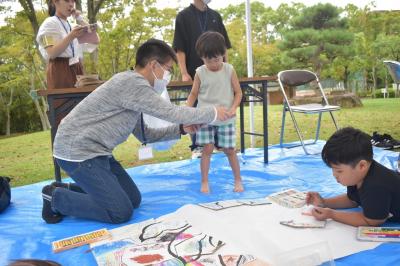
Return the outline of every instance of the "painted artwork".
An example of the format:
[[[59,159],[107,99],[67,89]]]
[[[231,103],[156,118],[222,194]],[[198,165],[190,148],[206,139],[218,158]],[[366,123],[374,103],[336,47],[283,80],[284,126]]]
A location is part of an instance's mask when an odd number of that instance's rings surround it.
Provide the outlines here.
[[[269,196],[267,198],[276,203],[282,206],[290,208],[298,208],[303,207],[306,203],[306,197],[307,193],[305,192],[301,192],[294,189],[291,189],[283,191],[272,194]]]
[[[203,265],[267,265],[252,256],[248,255],[229,255],[219,254],[220,248],[224,246],[224,242],[211,236],[198,231],[185,221],[179,221],[171,220],[167,221],[151,219],[140,223],[126,226],[112,230],[113,239],[97,243],[91,244],[92,251],[99,266],[107,266],[154,265],[164,266],[193,265],[199,266]]]
[[[241,206],[254,206],[270,204],[272,203],[268,199],[262,198],[258,198],[260,199],[248,199],[232,200],[218,201],[206,203],[200,203],[197,205],[213,210],[223,210],[229,208]]]

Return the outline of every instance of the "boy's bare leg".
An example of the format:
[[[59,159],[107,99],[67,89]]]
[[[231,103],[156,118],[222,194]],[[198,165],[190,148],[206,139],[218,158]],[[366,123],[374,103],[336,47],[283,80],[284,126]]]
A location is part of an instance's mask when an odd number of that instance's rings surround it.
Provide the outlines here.
[[[236,152],[235,148],[224,148],[224,152],[227,156],[235,178],[234,192],[242,192],[244,191],[244,187],[243,187],[241,178],[240,173],[240,167],[238,158]]]
[[[205,144],[203,148],[201,160],[200,164],[201,176],[202,177],[201,184],[201,192],[204,193],[210,193],[208,181],[208,177],[210,165],[210,159],[214,148],[214,144]]]

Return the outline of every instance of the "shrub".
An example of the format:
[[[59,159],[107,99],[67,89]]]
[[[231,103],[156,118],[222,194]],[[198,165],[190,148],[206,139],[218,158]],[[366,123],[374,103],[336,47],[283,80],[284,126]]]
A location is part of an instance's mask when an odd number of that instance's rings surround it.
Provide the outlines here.
[[[393,98],[395,97],[395,91],[391,88],[390,88],[387,90],[386,97]],[[384,94],[382,93],[382,89],[377,89],[375,92],[375,98],[384,98]]]

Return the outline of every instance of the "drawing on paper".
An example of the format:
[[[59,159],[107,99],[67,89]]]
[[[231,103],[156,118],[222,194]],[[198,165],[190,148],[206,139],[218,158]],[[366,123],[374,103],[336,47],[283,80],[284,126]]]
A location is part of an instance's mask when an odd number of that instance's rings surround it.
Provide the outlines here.
[[[122,265],[126,266],[135,265],[157,265],[161,266],[166,265],[176,266],[191,265],[202,265],[206,266],[217,265],[245,265],[251,262],[254,265],[267,265],[250,255],[228,255],[219,253],[220,248],[226,244],[223,241],[198,231],[185,221],[171,221],[155,220],[153,219],[136,224],[126,226],[112,230],[113,239],[93,244],[91,249],[99,266]]]
[[[267,199],[263,198],[258,198],[260,199],[248,199],[232,200],[218,201],[206,203],[200,203],[197,205],[213,210],[221,210],[234,207],[241,206],[255,206],[262,205],[271,204],[271,201]]]

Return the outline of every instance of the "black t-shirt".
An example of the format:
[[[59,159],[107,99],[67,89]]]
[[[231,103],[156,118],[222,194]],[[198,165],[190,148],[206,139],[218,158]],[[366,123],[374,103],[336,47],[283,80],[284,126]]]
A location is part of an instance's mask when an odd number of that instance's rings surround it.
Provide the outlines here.
[[[206,11],[200,11],[192,4],[177,14],[175,25],[175,30],[173,44],[173,48],[177,51],[179,50],[185,53],[186,57],[186,65],[188,73],[193,79],[197,68],[198,67],[204,64],[197,54],[195,48],[196,41],[201,34],[206,31],[215,31],[220,33],[224,36],[227,48],[231,48],[231,44],[221,17],[219,13],[207,7]]]
[[[367,174],[360,188],[358,190],[356,186],[347,186],[347,195],[349,199],[355,202],[362,207],[363,211],[365,217],[378,220],[387,218],[390,213],[394,216],[387,221],[400,222],[400,175],[397,173],[387,168],[375,161],[373,161]]]

